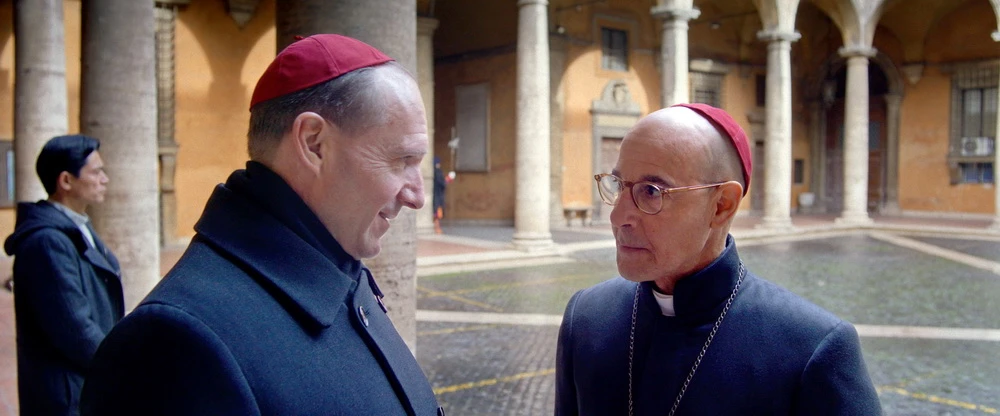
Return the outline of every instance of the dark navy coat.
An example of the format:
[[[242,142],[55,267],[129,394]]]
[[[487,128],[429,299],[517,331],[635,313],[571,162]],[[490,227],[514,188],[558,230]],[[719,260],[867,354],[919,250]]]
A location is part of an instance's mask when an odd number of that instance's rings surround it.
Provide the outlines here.
[[[880,403],[862,357],[858,336],[852,325],[801,298],[747,271],[737,296],[680,403],[676,415],[881,415]],[[665,415],[670,410],[681,387],[737,281],[740,260],[731,236],[722,255],[705,269],[676,283],[674,296],[675,317],[664,317],[652,293],[652,282],[640,284],[634,347],[633,378],[634,415]],[[629,340],[636,283],[618,277],[574,294],[567,307],[559,336],[556,373],[557,382],[556,415],[628,415],[628,368]]]
[[[78,404],[85,374],[101,341],[123,314],[123,298],[119,263],[91,228],[96,247],[90,247],[81,231],[71,219],[46,200],[35,203],[19,203],[15,231],[5,242],[6,253],[14,256],[13,274],[18,366],[18,390],[21,415],[78,415]]]
[[[246,171],[237,171],[214,191],[196,228],[197,234],[177,264],[139,306],[114,328],[97,353],[93,372],[84,386],[82,411],[86,415],[436,415],[440,410],[427,379],[375,297],[380,292],[359,261],[346,254],[316,217],[282,179],[262,165],[250,161]]]

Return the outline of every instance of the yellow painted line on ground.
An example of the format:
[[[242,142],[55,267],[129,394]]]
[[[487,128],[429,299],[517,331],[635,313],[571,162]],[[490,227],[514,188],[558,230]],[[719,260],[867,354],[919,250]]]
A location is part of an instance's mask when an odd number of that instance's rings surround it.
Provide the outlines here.
[[[497,325],[476,325],[474,326],[467,326],[455,328],[436,330],[418,332],[417,335],[420,336],[434,335],[451,334],[461,332],[477,331],[482,330],[493,329],[497,327]]]
[[[501,308],[491,305],[448,293],[420,287],[417,287],[417,291],[425,293],[433,297],[443,297],[467,304],[475,306],[495,312],[504,312]]]
[[[505,289],[520,287],[542,285],[556,283],[589,277],[585,275],[571,275],[556,278],[544,279],[540,279],[513,283],[489,285],[472,288],[448,291],[442,291],[437,293],[458,295],[492,290]]]
[[[555,369],[553,368],[538,371],[521,373],[509,376],[459,384],[437,388],[433,389],[433,393],[437,395],[470,389],[484,387],[528,378],[544,376],[554,374]]]
[[[919,400],[935,403],[943,404],[970,410],[977,410],[987,414],[999,414],[996,408],[941,397],[917,392],[911,392],[905,389],[893,386],[880,386],[877,390],[880,394],[883,392],[888,392]]]

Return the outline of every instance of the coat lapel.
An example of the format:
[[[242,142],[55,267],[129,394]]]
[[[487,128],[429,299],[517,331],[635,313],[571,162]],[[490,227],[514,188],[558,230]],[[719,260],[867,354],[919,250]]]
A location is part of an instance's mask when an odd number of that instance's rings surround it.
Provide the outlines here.
[[[431,387],[413,355],[400,336],[379,303],[374,292],[379,289],[369,286],[369,279],[362,278],[353,297],[352,308],[352,316],[367,342],[373,345],[372,349],[405,407],[408,415],[417,415],[416,404],[437,403]]]
[[[120,279],[120,267],[118,262],[114,255],[109,251],[89,222],[86,225],[90,232],[96,247],[92,247],[86,245],[87,249],[83,252],[83,257],[96,268],[103,270],[111,274]]]

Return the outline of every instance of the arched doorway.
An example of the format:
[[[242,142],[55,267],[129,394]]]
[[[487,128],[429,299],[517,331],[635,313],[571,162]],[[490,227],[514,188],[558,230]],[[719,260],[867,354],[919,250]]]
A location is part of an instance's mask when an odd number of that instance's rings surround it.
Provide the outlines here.
[[[879,54],[871,60],[868,70],[869,95],[868,212],[873,213],[893,212],[898,206],[898,148],[899,98],[902,92],[902,81],[893,63],[884,54]],[[847,70],[844,59],[838,56],[827,62],[825,75],[811,91],[813,99],[819,102],[818,111],[813,122],[818,124],[813,137],[813,165],[816,169],[812,179],[811,189],[817,194],[817,207],[819,212],[840,213],[843,208],[844,184],[843,161],[844,139],[844,114]]]

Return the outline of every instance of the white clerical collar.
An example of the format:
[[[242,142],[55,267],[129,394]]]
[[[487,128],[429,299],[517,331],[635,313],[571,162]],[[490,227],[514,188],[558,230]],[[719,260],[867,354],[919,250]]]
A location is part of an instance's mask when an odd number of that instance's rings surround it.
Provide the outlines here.
[[[663,315],[672,317],[676,315],[674,307],[674,295],[669,295],[663,294],[653,289],[654,296],[660,308]]]

